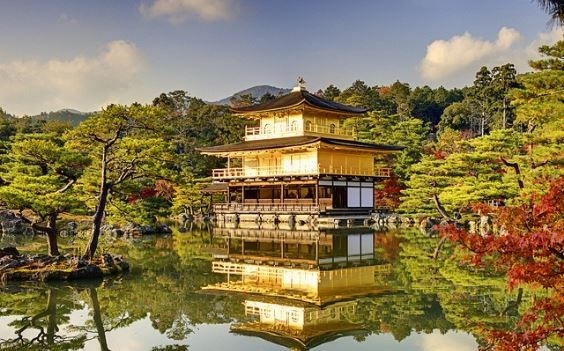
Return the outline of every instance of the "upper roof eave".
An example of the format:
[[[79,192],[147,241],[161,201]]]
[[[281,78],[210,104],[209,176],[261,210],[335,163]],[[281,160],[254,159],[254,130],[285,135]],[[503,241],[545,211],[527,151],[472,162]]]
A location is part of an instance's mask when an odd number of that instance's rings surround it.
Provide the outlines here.
[[[366,150],[376,150],[393,152],[402,150],[406,147],[401,146],[380,144],[375,144],[363,142],[347,140],[335,139],[325,137],[307,136],[298,136],[296,137],[291,137],[270,139],[247,141],[231,144],[215,146],[211,147],[197,148],[197,150],[205,154],[225,154],[237,152],[249,152],[261,150],[276,149],[309,145],[319,142],[342,147],[353,148],[360,148]]]
[[[307,105],[314,108],[323,110],[333,112],[351,115],[359,115],[365,113],[367,109],[360,107],[354,107],[323,99],[304,90],[299,91],[295,91],[268,102],[256,105],[235,108],[231,108],[231,110],[234,114],[241,115],[249,115],[257,113],[277,111],[294,108],[303,104]]]

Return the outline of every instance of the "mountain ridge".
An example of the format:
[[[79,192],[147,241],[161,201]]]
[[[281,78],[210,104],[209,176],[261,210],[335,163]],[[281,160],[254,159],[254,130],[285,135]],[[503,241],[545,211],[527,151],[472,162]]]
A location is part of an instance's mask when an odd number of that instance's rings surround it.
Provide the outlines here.
[[[244,95],[250,94],[255,100],[259,100],[264,95],[268,93],[276,97],[292,92],[290,88],[281,88],[265,84],[263,85],[257,85],[239,91],[225,98],[215,101],[207,101],[206,103],[217,105],[231,105],[231,99]],[[48,121],[55,120],[69,122],[74,127],[96,112],[84,112],[71,108],[64,108],[55,111],[45,112],[30,116],[34,121],[43,120]],[[14,118],[19,118],[4,111],[3,116]]]
[[[231,98],[238,97],[244,95],[250,94],[253,98],[258,100],[264,95],[268,93],[274,95],[275,97],[289,93],[292,90],[288,88],[281,88],[269,85],[257,85],[237,92],[228,97],[216,101],[210,102],[211,104],[222,105],[231,105]]]

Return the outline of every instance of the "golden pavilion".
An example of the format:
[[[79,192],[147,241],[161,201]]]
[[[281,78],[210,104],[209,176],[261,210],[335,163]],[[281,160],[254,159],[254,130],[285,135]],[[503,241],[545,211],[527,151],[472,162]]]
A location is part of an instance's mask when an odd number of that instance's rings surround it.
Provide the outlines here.
[[[301,215],[309,218],[330,217],[370,216],[374,209],[374,187],[377,182],[390,177],[391,165],[384,161],[387,155],[401,151],[401,146],[375,144],[357,141],[355,130],[344,127],[343,123],[347,118],[361,116],[367,111],[363,108],[353,107],[327,100],[308,92],[301,82],[290,93],[265,103],[231,109],[236,114],[256,122],[253,126],[246,126],[244,140],[238,143],[204,148],[199,149],[204,154],[227,158],[227,167],[213,170],[212,174],[214,185],[226,192],[225,203],[215,205],[213,210],[217,217],[236,216],[249,216],[250,220],[269,221],[299,220],[294,216]]]

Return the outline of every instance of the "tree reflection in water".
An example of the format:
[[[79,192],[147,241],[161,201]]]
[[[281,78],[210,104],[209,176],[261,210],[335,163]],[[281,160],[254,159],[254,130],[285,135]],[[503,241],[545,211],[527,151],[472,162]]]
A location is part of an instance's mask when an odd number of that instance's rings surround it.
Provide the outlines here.
[[[462,332],[470,333],[479,345],[484,328],[506,329],[513,327],[520,313],[530,305],[536,292],[506,290],[504,278],[497,276],[495,272],[473,271],[461,265],[456,252],[451,250],[444,261],[429,260],[428,256],[434,249],[437,239],[420,237],[416,232],[402,231],[375,234],[375,254],[387,268],[374,272],[374,286],[387,286],[385,291],[365,289],[366,294],[343,299],[332,299],[320,305],[297,302],[296,298],[266,297],[242,291],[234,294],[228,292],[203,294],[200,289],[205,286],[225,283],[225,277],[212,273],[212,256],[206,253],[225,249],[225,240],[218,235],[193,228],[193,232],[175,233],[170,237],[154,237],[131,241],[115,240],[103,244],[114,252],[120,251],[129,258],[133,270],[127,277],[82,285],[7,285],[0,288],[0,350],[38,350],[119,349],[124,337],[134,339],[148,350],[197,350],[192,343],[214,325],[231,326],[231,332],[257,336],[256,331],[276,331],[270,342],[284,345],[289,335],[301,345],[293,342],[285,346],[306,349],[340,338],[349,348],[360,342],[378,346],[380,336],[388,335],[400,342],[421,334]],[[297,328],[283,329],[280,323],[271,324],[256,313],[249,313],[251,307],[269,303],[297,313],[305,321]],[[245,346],[232,345],[234,350],[254,347],[256,338],[234,339]],[[255,255],[259,246],[248,245],[249,252]],[[550,340],[551,347],[557,349],[558,341]],[[301,245],[299,255],[310,252]],[[326,290],[336,296],[343,293],[336,290]],[[409,342],[403,349],[414,346]],[[326,322],[320,323],[322,315]]]

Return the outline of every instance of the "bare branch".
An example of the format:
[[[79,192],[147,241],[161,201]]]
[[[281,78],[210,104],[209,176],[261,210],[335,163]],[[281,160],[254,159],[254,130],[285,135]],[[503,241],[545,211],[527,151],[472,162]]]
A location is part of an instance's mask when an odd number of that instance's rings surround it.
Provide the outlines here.
[[[114,183],[113,181],[113,185],[117,185],[123,182],[133,175],[134,173],[134,166],[130,166],[123,170],[122,171],[122,172],[118,178]]]
[[[430,257],[435,260],[437,259],[441,249],[445,242],[446,242],[447,238],[446,236],[443,236],[440,240],[436,247],[432,256]]]
[[[56,192],[60,193],[63,193],[69,189],[76,181],[76,179],[70,179],[69,182]]]
[[[521,173],[520,168],[518,163],[515,163],[509,162],[505,159],[502,157],[500,157],[500,161],[506,166],[513,168],[518,178],[518,185],[521,190],[524,189],[524,184],[521,178]]]
[[[447,213],[445,209],[440,202],[440,201],[437,195],[435,193],[433,196],[434,203],[436,208],[443,218],[447,220],[447,221],[454,222],[454,221]]]
[[[534,170],[535,169],[539,167],[541,167],[551,162],[550,160],[545,160],[545,161],[538,163],[533,162],[531,166]]]

